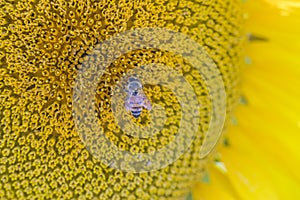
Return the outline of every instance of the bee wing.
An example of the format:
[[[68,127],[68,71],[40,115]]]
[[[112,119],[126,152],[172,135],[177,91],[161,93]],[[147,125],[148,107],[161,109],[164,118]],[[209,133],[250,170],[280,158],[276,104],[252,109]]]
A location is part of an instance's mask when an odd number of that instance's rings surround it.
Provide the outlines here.
[[[125,107],[127,111],[129,111],[131,107],[130,100],[130,96],[127,96],[125,100]]]
[[[152,108],[152,106],[149,99],[148,98],[144,93],[143,91],[142,95],[144,99],[143,102],[143,108],[144,106],[147,110],[151,110]]]

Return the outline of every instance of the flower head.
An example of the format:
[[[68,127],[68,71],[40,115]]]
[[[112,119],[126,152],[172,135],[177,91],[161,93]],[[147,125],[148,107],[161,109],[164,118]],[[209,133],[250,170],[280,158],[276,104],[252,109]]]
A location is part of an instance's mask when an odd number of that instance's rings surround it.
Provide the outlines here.
[[[203,48],[216,64],[223,80],[227,96],[227,110],[230,114],[237,98],[239,77],[238,60],[242,38],[240,31],[242,20],[240,9],[237,2],[229,0],[205,1],[159,0],[133,1],[94,1],[74,0],[70,1],[56,0],[27,1],[0,1],[0,58],[1,63],[0,74],[0,107],[1,129],[0,146],[1,150],[0,171],[1,184],[0,197],[8,199],[56,198],[73,199],[83,198],[116,199],[171,199],[184,196],[202,174],[204,161],[199,158],[204,133],[208,128],[210,119],[209,115],[212,111],[208,88],[205,84],[205,79],[180,55],[158,49],[137,49],[120,56],[103,72],[101,77],[94,77],[102,60],[109,57],[112,50],[110,46],[105,47],[107,54],[103,57],[93,51],[100,42],[108,40],[119,33],[140,28],[164,28],[187,35]],[[117,92],[116,87],[123,77],[135,70],[151,63],[167,65],[185,78],[195,90],[195,96],[202,106],[193,113],[200,116],[200,126],[197,130],[197,137],[189,148],[180,158],[164,168],[149,172],[140,173],[124,172],[113,167],[119,163],[102,163],[91,154],[95,143],[102,144],[102,140],[90,140],[96,135],[89,129],[95,125],[85,127],[80,123],[75,125],[76,121],[89,122],[93,119],[86,113],[94,113],[97,120],[94,124],[104,130],[105,137],[116,146],[133,154],[156,151],[171,141],[180,126],[180,119],[185,119],[187,124],[193,122],[187,116],[181,116],[182,106],[173,91],[163,86],[147,84],[144,89],[147,96],[160,107],[165,108],[166,118],[158,108],[156,115],[157,124],[162,124],[162,130],[153,129],[156,135],[150,139],[141,139],[133,135],[125,134],[116,123],[110,101]],[[90,99],[83,95],[73,95],[78,74],[87,61],[89,71],[81,76],[89,79],[83,85],[89,87],[92,80],[98,78],[95,98]],[[145,111],[140,118],[130,119],[141,128],[151,123],[151,115]],[[172,153],[156,158],[162,162],[169,159]],[[73,113],[74,101],[81,112]],[[93,141],[88,152],[85,141]],[[104,155],[109,159],[114,156],[110,151]],[[171,147],[181,149],[183,143]],[[89,101],[93,102],[94,107],[87,107]],[[187,137],[191,130],[185,130]],[[153,73],[152,78],[161,74]],[[190,98],[192,94],[187,93],[186,97]],[[190,48],[191,53],[197,49]],[[145,77],[141,72],[140,77]]]

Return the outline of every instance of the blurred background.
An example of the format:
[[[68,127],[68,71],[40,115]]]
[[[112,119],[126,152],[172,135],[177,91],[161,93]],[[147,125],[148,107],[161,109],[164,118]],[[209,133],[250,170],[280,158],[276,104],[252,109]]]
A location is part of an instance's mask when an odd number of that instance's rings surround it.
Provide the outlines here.
[[[226,144],[219,148],[219,160],[212,162],[207,176],[204,183],[199,184],[194,190],[194,199],[268,199],[272,200],[279,199],[300,199],[300,177],[299,173],[300,163],[300,89],[300,59],[299,55],[300,45],[300,1],[294,0],[245,0],[243,1],[244,16],[246,20],[245,29],[249,39],[246,45],[242,84],[242,95],[240,103],[236,108],[231,124],[226,131]]]

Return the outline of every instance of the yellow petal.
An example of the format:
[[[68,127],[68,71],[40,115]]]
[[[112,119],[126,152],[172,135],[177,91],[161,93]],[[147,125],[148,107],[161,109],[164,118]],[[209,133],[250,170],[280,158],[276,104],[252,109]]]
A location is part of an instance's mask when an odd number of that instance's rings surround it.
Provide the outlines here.
[[[198,183],[198,184],[193,191],[193,200],[208,200],[222,198],[222,200],[230,200],[241,199],[237,192],[226,175],[225,175],[220,171],[212,165],[210,165],[208,170],[209,172],[209,179],[210,179],[209,183]]]
[[[251,59],[251,64],[245,67],[242,88],[242,92],[247,100],[247,105],[238,107],[235,114],[237,125],[228,127],[227,134],[230,146],[218,148],[227,171],[223,174],[210,167],[211,180],[210,184],[200,183],[194,191],[194,199],[273,199],[300,199],[300,176],[299,172],[300,166],[300,108],[299,104],[300,100],[299,80],[300,74],[300,63],[299,56],[300,42],[299,38],[300,32],[300,14],[299,1],[250,1],[244,4],[246,14],[249,18],[246,26],[249,33],[268,39],[264,41],[254,41],[247,45],[247,60]]]

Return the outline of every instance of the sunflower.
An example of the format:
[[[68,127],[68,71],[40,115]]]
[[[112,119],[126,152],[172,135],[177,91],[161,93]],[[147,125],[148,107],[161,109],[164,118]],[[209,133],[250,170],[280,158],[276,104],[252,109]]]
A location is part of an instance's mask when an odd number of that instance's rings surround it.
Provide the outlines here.
[[[234,127],[228,127],[225,143],[227,147],[218,149],[219,154],[210,153],[217,140],[224,121],[230,121],[222,115],[230,116],[239,96],[241,75],[239,62],[245,37],[242,31],[245,16],[240,2],[229,0],[203,1],[155,0],[138,1],[132,0],[106,1],[73,0],[68,1],[35,0],[0,1],[0,63],[0,117],[1,121],[0,148],[1,152],[0,165],[0,198],[5,199],[173,199],[184,198],[195,184],[201,178],[207,181],[215,176],[224,176],[216,179],[222,182],[222,190],[228,188],[237,200],[251,195],[246,192],[235,192],[246,190],[240,184],[227,184],[244,176],[240,173],[226,177],[229,172],[235,173],[234,164],[247,163],[251,158],[266,162],[257,152],[255,156],[244,157],[248,151],[254,154],[256,150],[249,144],[251,140],[246,140],[243,134],[237,134],[232,138],[235,132]],[[141,109],[132,115],[124,109],[124,102],[131,98],[131,93],[138,94],[149,101],[147,109]],[[232,151],[233,167],[225,162],[226,152],[233,148],[236,141],[245,147],[245,152],[238,149]],[[215,157],[214,162],[223,171],[224,175],[214,169],[206,170],[206,163]],[[278,174],[280,180],[287,183],[292,192],[295,187],[283,174]],[[246,98],[241,101],[251,107],[252,101],[244,89]],[[237,112],[234,122],[238,128],[243,124]],[[249,35],[250,40],[266,40],[264,36]],[[130,85],[130,80],[135,80],[138,87],[133,93]],[[206,195],[209,189],[202,189],[197,194]],[[284,195],[293,195],[278,186]],[[273,195],[272,191],[266,190],[263,195]],[[291,170],[295,169],[289,159],[289,165]],[[252,55],[245,60],[250,64]],[[149,138],[145,132],[154,133]],[[283,158],[283,154],[278,153],[278,159]],[[257,171],[247,168],[249,173]],[[247,77],[242,87],[246,87]],[[202,62],[197,61],[196,57],[200,57]],[[278,135],[278,139],[287,140]],[[169,149],[163,151],[167,144]],[[224,192],[224,198],[229,195]],[[185,136],[178,139],[178,135]]]
[[[244,3],[245,16],[247,20],[246,25],[249,41],[246,46],[245,63],[240,104],[232,117],[231,124],[226,132],[226,139],[223,145],[218,148],[219,153],[209,166],[204,180],[193,191],[193,199],[296,199],[300,198],[300,186],[298,170],[300,166],[299,145],[299,118],[300,108],[298,103],[300,99],[299,86],[299,79],[300,75],[298,51],[300,47],[299,38],[299,1],[269,1],[249,1]]]

